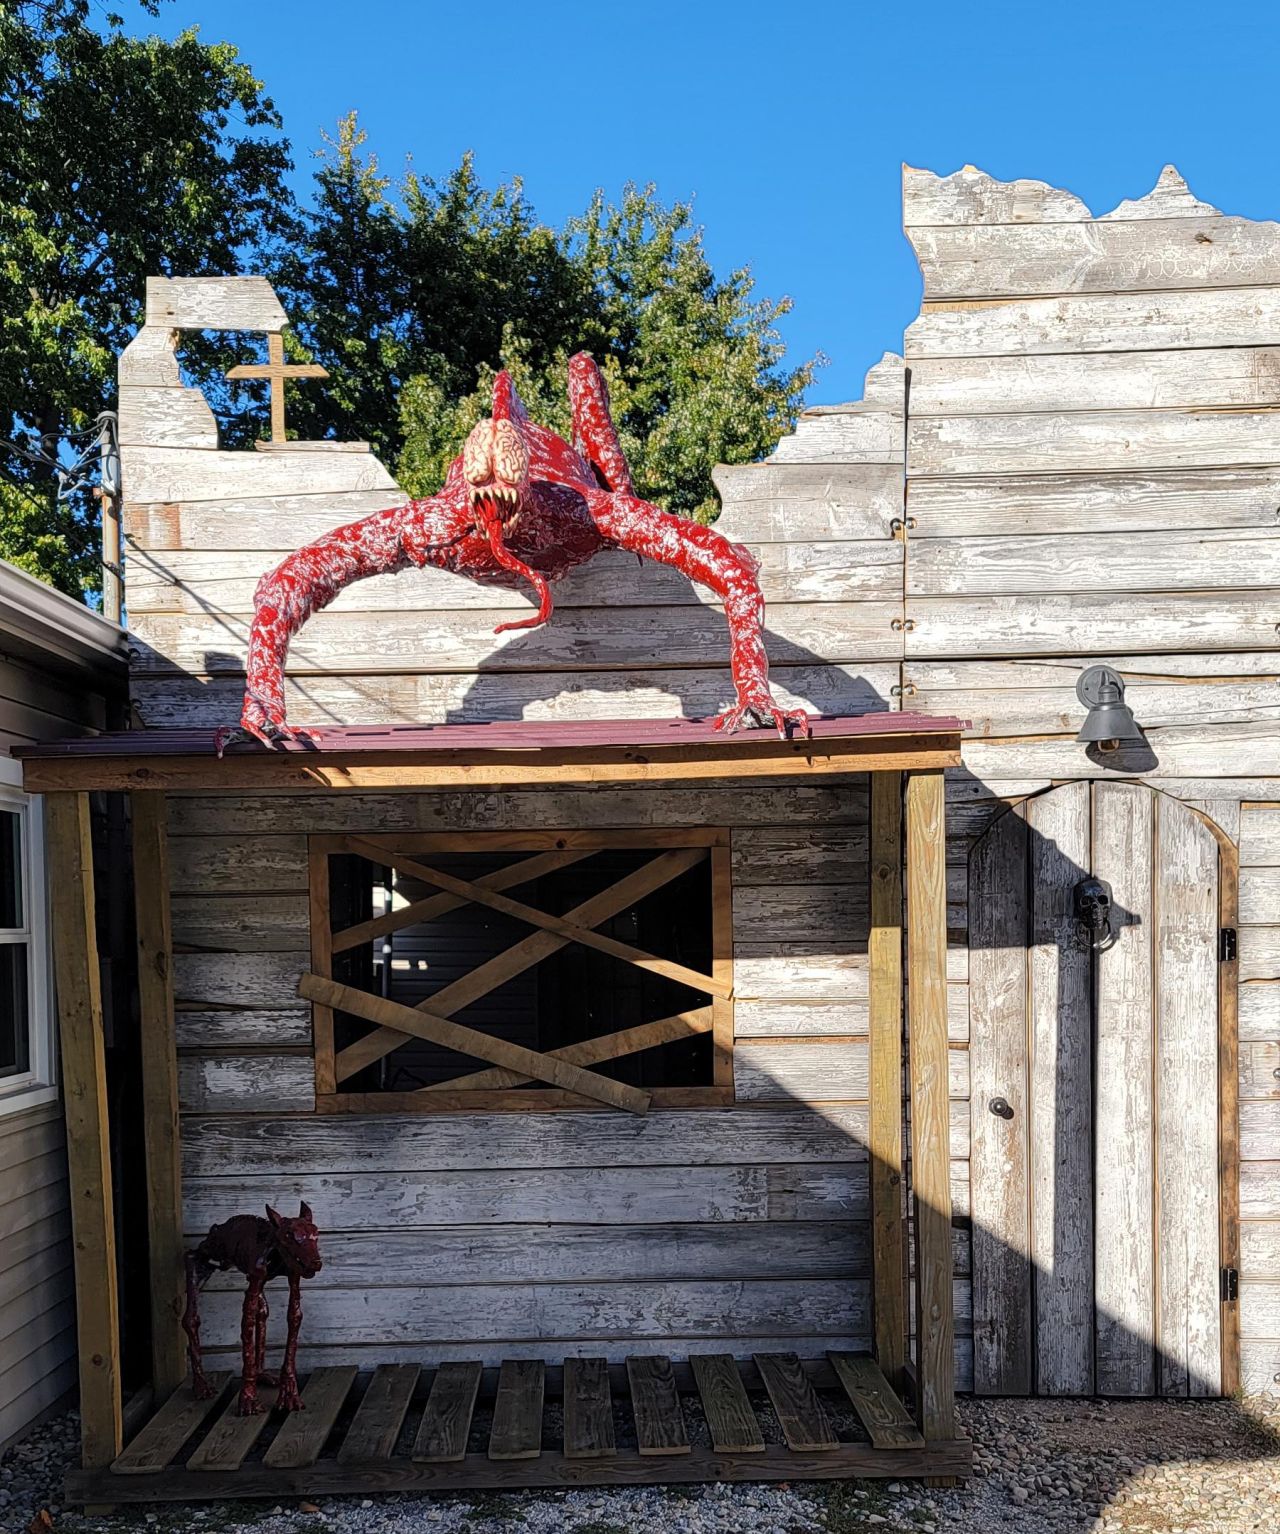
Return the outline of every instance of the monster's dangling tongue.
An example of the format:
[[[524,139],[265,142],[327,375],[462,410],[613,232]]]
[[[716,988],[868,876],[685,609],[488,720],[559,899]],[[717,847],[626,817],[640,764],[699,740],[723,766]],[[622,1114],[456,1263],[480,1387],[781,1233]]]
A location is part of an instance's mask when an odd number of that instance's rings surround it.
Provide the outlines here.
[[[536,627],[546,623],[553,612],[553,602],[549,586],[544,576],[516,557],[505,544],[502,521],[489,499],[482,499],[475,505],[477,528],[486,538],[496,561],[506,569],[523,577],[532,585],[539,598],[539,611],[532,617],[502,623],[495,627],[495,634],[510,630]]]

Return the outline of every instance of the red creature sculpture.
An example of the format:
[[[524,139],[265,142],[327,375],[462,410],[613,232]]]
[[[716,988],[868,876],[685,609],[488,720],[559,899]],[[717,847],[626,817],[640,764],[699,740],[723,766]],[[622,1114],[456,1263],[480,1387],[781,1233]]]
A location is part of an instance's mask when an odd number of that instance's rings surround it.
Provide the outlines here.
[[[296,1218],[285,1217],[267,1205],[267,1218],[243,1214],[213,1226],[199,1246],[185,1255],[187,1301],[182,1323],[188,1337],[194,1395],[207,1400],[213,1393],[203,1370],[198,1309],[198,1292],[215,1271],[239,1271],[248,1279],[242,1314],[242,1374],[238,1410],[240,1416],[256,1415],[264,1409],[257,1395],[257,1383],[272,1384],[274,1379],[264,1373],[268,1307],[264,1292],[267,1281],[285,1274],[289,1283],[286,1344],[278,1382],[277,1406],[285,1412],[303,1409],[296,1373],[296,1354],[302,1315],[299,1280],[316,1275],[323,1267],[318,1248],[318,1232],[309,1207],[304,1201]]]
[[[805,712],[780,709],[771,695],[762,632],[764,606],[753,555],[710,528],[666,512],[638,497],[610,415],[606,385],[592,357],[580,352],[568,364],[574,445],[530,421],[507,372],[498,373],[493,390],[492,417],[476,424],[437,495],[378,513],[334,530],[294,553],[260,580],[255,593],[241,731],[268,744],[295,738],[285,715],[283,669],[291,640],[312,613],[326,607],[345,586],[366,577],[431,565],[492,585],[530,584],[540,601],[536,616],[500,625],[495,632],[543,625],[553,612],[549,583],[604,549],[621,548],[673,567],[710,589],[723,603],[731,638],[731,671],[737,700],[718,717],[717,727],[733,732],[748,720],[783,732],[808,727]]]

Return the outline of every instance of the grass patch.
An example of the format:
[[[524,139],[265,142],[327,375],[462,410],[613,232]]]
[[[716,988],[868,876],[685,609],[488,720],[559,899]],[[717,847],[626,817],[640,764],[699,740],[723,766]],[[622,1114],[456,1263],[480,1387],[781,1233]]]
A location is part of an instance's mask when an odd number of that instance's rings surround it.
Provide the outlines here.
[[[829,1534],[870,1534],[885,1527],[881,1524],[867,1523],[867,1516],[874,1513],[886,1518],[892,1503],[882,1487],[876,1482],[836,1481],[822,1483],[808,1492],[821,1508],[819,1515],[823,1529]]]

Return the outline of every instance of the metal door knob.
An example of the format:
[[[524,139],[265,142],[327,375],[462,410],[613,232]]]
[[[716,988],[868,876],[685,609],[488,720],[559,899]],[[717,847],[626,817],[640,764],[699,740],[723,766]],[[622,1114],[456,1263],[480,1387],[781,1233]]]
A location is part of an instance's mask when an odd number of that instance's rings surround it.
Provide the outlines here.
[[[996,1097],[990,1100],[989,1109],[991,1113],[1005,1120],[1011,1120],[1014,1116],[1014,1110],[1004,1097]]]

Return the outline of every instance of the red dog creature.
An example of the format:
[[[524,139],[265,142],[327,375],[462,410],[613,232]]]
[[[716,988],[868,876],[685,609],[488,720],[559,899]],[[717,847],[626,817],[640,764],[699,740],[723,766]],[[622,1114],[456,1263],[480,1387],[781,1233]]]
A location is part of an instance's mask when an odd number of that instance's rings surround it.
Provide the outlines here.
[[[257,1384],[275,1382],[264,1371],[268,1309],[264,1291],[267,1281],[284,1274],[289,1282],[286,1343],[278,1383],[277,1408],[287,1412],[304,1409],[297,1382],[296,1356],[301,1320],[300,1280],[322,1270],[317,1231],[309,1206],[303,1202],[297,1218],[285,1217],[267,1205],[267,1218],[243,1214],[213,1226],[198,1246],[185,1255],[187,1300],[182,1323],[188,1337],[194,1395],[205,1400],[214,1394],[203,1371],[198,1310],[198,1292],[215,1271],[236,1270],[248,1279],[242,1314],[242,1373],[238,1409],[239,1416],[255,1415],[265,1410],[257,1396]]]
[[[374,514],[334,530],[291,555],[257,584],[241,731],[269,745],[296,737],[286,721],[282,674],[290,642],[311,614],[329,604],[345,586],[366,577],[429,565],[507,588],[528,581],[540,600],[536,616],[499,625],[495,632],[542,625],[553,612],[549,584],[604,549],[621,548],[673,567],[708,588],[723,602],[731,639],[731,671],[737,700],[717,718],[717,727],[732,732],[748,720],[783,732],[808,726],[804,711],[781,709],[771,695],[762,632],[764,605],[751,552],[704,525],[665,512],[637,496],[610,414],[606,385],[592,357],[580,352],[568,364],[574,445],[530,420],[506,371],[495,378],[491,417],[476,424],[438,495]]]

